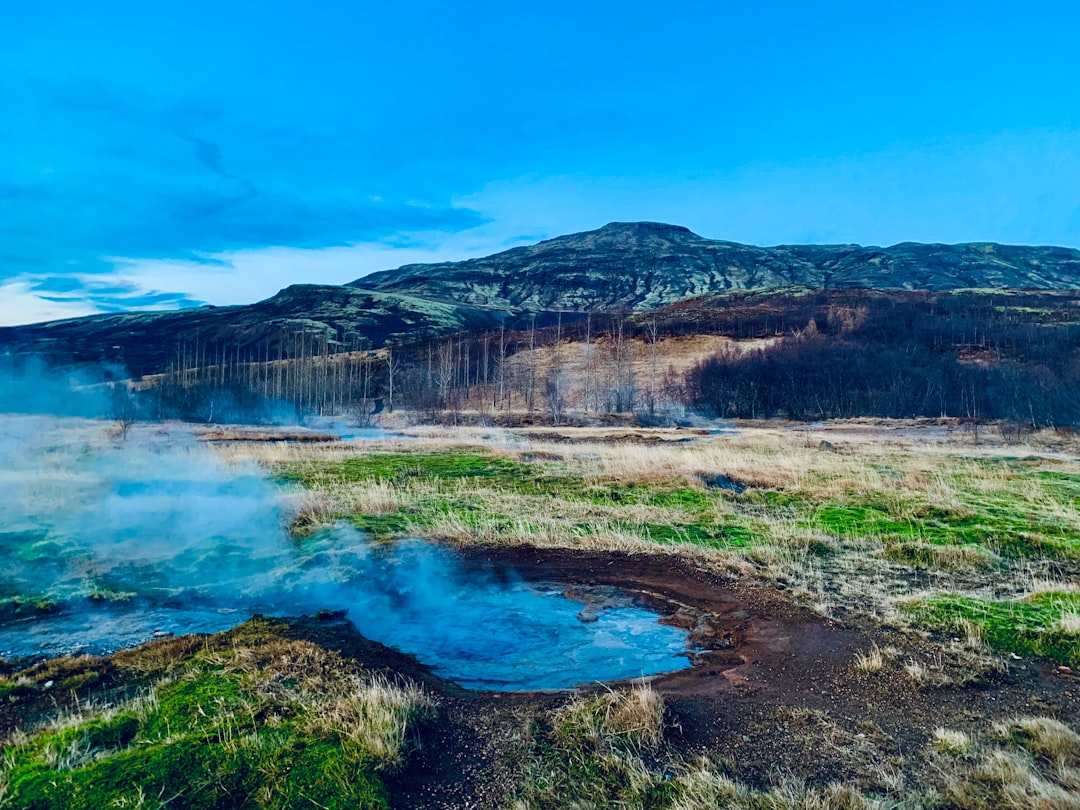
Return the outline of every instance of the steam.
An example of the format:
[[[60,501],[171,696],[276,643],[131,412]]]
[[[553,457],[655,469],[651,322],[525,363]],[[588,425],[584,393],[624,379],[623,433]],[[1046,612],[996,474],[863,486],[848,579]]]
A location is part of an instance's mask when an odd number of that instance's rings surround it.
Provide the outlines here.
[[[448,552],[416,540],[377,545],[344,523],[300,542],[285,531],[287,495],[256,467],[227,465],[179,424],[139,424],[121,441],[108,421],[71,417],[0,414],[0,645],[0,657],[16,657],[80,652],[105,653],[159,634],[222,630],[255,613],[288,616],[342,609],[364,635],[414,654],[461,684],[504,689],[566,687],[588,680],[630,677],[685,666],[686,634],[657,624],[655,615],[625,602],[599,610],[588,624],[577,619],[583,605],[561,597],[557,588],[542,592],[501,575],[464,572]]]
[[[0,486],[6,494],[0,513],[0,535],[6,562],[0,577],[0,586],[8,595],[31,594],[59,601],[102,594],[132,593],[159,600],[187,592],[216,598],[238,582],[250,586],[253,574],[283,563],[295,552],[282,528],[281,495],[254,467],[229,469],[181,427],[142,426],[123,441],[112,439],[108,422],[46,416],[0,416]]]
[[[50,368],[38,357],[16,358],[0,355],[0,414],[48,414],[59,416],[103,417],[109,414],[111,389],[107,383],[114,379],[122,379],[125,375],[108,366],[87,366],[62,369]]]

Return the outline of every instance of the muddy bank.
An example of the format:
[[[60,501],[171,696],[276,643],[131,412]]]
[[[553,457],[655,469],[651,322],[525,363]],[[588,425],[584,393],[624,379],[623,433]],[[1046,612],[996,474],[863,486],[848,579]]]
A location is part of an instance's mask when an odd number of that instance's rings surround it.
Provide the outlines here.
[[[693,667],[654,678],[651,685],[664,696],[673,724],[670,742],[684,755],[702,754],[733,763],[741,779],[761,786],[780,769],[815,782],[852,780],[889,764],[916,776],[925,771],[928,740],[937,726],[983,732],[991,720],[1026,714],[1050,715],[1074,725],[1080,720],[1080,681],[1044,664],[1010,659],[1000,670],[983,671],[973,659],[943,653],[940,643],[855,617],[843,623],[821,617],[769,584],[717,573],[678,557],[521,548],[469,549],[462,554],[472,565],[506,567],[529,581],[596,587],[611,586],[635,595],[670,621],[692,627],[698,650]],[[492,775],[504,771],[528,710],[558,702],[559,696],[464,693],[452,688],[443,692],[454,697],[450,706],[474,749],[485,739],[498,754],[491,763]],[[855,667],[856,656],[876,646],[894,651],[882,671],[868,674]],[[437,760],[414,766],[427,782],[452,781],[453,774],[437,774]],[[917,684],[905,668],[915,661],[934,673],[929,683]],[[433,804],[402,787],[402,807],[459,806]]]

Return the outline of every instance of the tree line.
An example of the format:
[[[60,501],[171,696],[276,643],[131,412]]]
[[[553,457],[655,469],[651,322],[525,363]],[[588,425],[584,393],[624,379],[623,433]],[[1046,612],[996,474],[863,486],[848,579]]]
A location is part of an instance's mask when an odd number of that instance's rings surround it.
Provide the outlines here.
[[[806,321],[769,345],[753,351],[731,351],[714,356],[693,369],[687,380],[690,401],[720,416],[745,418],[787,417],[797,419],[867,416],[880,417],[952,417],[1008,420],[1032,427],[1080,425],[1080,323],[1076,323],[1076,297],[1047,294],[875,294],[847,292],[802,297],[786,311],[806,316]],[[771,316],[759,311],[758,323]],[[753,319],[746,319],[739,328],[747,328]]]
[[[670,402],[682,388],[661,370],[656,347],[662,336],[655,319],[643,325],[624,312],[548,314],[545,326],[538,316],[526,329],[502,328],[391,342],[375,348],[361,339],[346,344],[321,333],[297,333],[255,346],[199,340],[197,336],[179,342],[165,370],[135,382],[130,396],[118,394],[115,409],[129,414],[133,409],[146,418],[180,418],[198,421],[258,421],[315,416],[345,416],[362,425],[384,412],[406,409],[424,420],[458,421],[468,413],[495,418],[526,414],[558,423],[572,413],[587,416],[617,413],[655,414],[665,401]]]

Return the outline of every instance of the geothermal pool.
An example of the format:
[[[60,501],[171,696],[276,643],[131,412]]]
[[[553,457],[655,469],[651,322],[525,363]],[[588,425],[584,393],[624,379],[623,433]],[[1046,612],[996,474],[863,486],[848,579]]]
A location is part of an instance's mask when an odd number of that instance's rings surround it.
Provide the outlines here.
[[[342,610],[364,636],[414,656],[441,676],[469,688],[499,690],[561,689],[588,682],[633,678],[689,666],[688,633],[659,623],[659,617],[622,593],[577,588],[569,599],[561,586],[527,583],[505,568],[464,566],[451,551],[416,540],[376,543],[345,523],[299,540],[286,533],[290,494],[268,480],[258,467],[226,464],[188,434],[159,428],[134,434],[122,443],[104,439],[99,425],[0,416],[0,590],[0,656],[8,660],[81,653],[106,654],[162,635],[228,630],[256,613],[283,618]],[[45,600],[56,608],[44,613],[28,607]]]
[[[415,540],[377,546],[339,529],[314,542],[322,548],[293,569],[277,570],[269,583],[263,577],[235,582],[236,592],[230,595],[223,589],[212,595],[201,589],[173,595],[157,594],[152,586],[123,600],[73,600],[59,604],[55,612],[0,625],[0,657],[10,659],[84,653],[102,655],[166,634],[211,633],[229,629],[254,614],[289,616],[321,610],[342,610],[364,636],[415,656],[440,676],[467,688],[504,691],[562,689],[589,682],[628,679],[689,666],[687,632],[659,623],[657,614],[636,604],[627,595],[608,589],[575,589],[570,599],[558,585],[530,585],[506,571],[464,571],[449,552]]]

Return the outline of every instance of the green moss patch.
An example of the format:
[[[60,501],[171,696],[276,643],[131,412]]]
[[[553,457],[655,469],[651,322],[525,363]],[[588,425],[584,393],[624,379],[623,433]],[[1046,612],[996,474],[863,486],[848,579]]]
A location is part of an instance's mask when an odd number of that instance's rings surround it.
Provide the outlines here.
[[[317,807],[339,810],[388,807],[388,794],[380,772],[399,756],[384,743],[428,710],[423,700],[384,684],[367,688],[364,674],[354,665],[310,643],[288,641],[271,634],[263,623],[252,622],[180,664],[163,665],[166,676],[151,692],[115,707],[62,720],[9,747],[0,769],[0,785],[7,785],[4,807],[40,810],[98,810],[109,807],[179,806],[199,810],[280,810]],[[365,717],[364,701],[377,701],[375,716],[388,716],[387,728],[372,728],[349,718]]]
[[[926,627],[952,633],[962,633],[970,625],[977,627],[986,641],[996,649],[1026,657],[1044,659],[1072,667],[1080,667],[1080,632],[1073,626],[1063,626],[1063,618],[1080,614],[1080,592],[1044,592],[1019,601],[986,601],[974,598],[948,595],[912,603],[908,607],[918,621]]]

